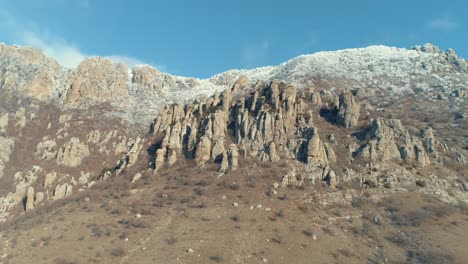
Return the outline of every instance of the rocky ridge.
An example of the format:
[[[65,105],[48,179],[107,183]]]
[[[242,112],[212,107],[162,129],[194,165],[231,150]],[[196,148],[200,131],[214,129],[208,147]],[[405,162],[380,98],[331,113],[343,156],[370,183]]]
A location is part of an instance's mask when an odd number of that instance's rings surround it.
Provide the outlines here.
[[[381,188],[383,192],[413,190],[419,180],[428,185],[422,191],[451,203],[466,202],[466,141],[462,132],[465,126],[467,77],[466,62],[451,51],[441,51],[430,44],[410,50],[384,47],[374,47],[304,55],[274,67],[229,71],[205,80],[168,75],[146,65],[131,68],[100,58],[85,59],[76,69],[65,69],[36,49],[0,45],[0,89],[2,104],[0,108],[0,184],[5,187],[0,192],[0,220],[9,216],[86,190],[99,182],[127,173],[135,173],[132,182],[137,181],[149,168],[156,176],[163,167],[175,167],[184,160],[193,161],[197,166],[211,168],[213,163],[220,176],[235,171],[247,160],[269,163],[288,161],[289,173],[283,175],[281,184],[303,186],[325,183],[332,188],[354,184],[362,188]],[[448,121],[431,120],[431,110],[449,116]],[[151,119],[150,131],[145,130]]]
[[[199,166],[209,162],[219,163],[219,170],[224,173],[229,170],[236,170],[229,164],[238,163],[240,159],[256,159],[261,162],[274,162],[280,159],[291,161],[291,172],[283,177],[283,185],[316,184],[317,180],[327,182],[332,188],[339,182],[355,181],[362,186],[377,185],[379,181],[389,188],[397,183],[388,184],[387,173],[375,173],[382,162],[388,163],[386,167],[392,166],[407,171],[400,163],[405,162],[421,168],[435,164],[443,164],[458,163],[465,166],[447,146],[434,137],[432,128],[428,127],[412,135],[398,119],[377,117],[367,120],[360,120],[360,104],[351,91],[346,90],[339,95],[317,92],[314,88],[300,92],[292,85],[276,80],[272,81],[241,86],[236,85],[205,100],[197,100],[185,105],[171,105],[162,109],[152,125],[151,133],[157,140],[152,143],[155,150],[151,165],[156,171],[166,165],[172,166],[180,159],[194,159]],[[330,135],[326,137],[314,120],[320,117],[319,112],[325,108],[335,115],[335,126],[342,126],[337,130],[349,137],[340,143]],[[451,172],[457,180],[453,183],[461,189],[460,174],[455,170]],[[418,177],[409,172],[403,174],[413,184]],[[356,160],[365,166],[354,171],[350,167]],[[367,167],[375,170],[370,178],[364,175]],[[346,129],[358,127],[351,139]],[[466,200],[466,193],[459,188],[460,199]],[[331,104],[317,103],[327,101],[327,96]],[[339,146],[346,146],[346,152]]]

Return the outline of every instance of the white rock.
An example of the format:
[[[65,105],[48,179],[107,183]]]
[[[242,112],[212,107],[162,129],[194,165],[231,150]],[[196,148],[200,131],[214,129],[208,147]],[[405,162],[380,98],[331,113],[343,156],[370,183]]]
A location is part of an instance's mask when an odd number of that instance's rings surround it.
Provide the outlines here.
[[[186,251],[189,253],[193,253],[194,252],[193,249],[190,248]]]
[[[238,207],[239,206],[238,203],[234,202],[233,205],[234,207]]]
[[[134,175],[132,180],[131,183],[133,183],[137,181],[142,177],[141,173],[138,173]]]

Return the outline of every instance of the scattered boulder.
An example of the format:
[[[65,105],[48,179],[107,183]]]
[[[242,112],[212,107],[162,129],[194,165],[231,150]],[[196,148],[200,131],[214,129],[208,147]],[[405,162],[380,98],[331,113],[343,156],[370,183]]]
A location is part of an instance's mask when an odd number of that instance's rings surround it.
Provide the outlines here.
[[[138,173],[134,175],[132,179],[131,183],[134,183],[140,179],[141,179],[142,176],[141,173]]]

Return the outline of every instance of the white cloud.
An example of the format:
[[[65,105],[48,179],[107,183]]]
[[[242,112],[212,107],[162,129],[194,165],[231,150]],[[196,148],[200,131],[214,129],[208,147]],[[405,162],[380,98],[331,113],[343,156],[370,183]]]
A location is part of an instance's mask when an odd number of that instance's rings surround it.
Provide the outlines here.
[[[428,21],[426,25],[430,28],[432,29],[439,30],[447,31],[455,29],[457,27],[457,23],[450,17],[448,15],[444,15],[444,16]]]
[[[54,58],[63,66],[69,68],[75,68],[84,59],[88,57],[95,57],[100,55],[88,54],[84,53],[78,49],[75,45],[68,43],[62,39],[48,37],[47,35],[40,37],[36,34],[32,32],[22,32],[18,34],[21,45],[34,47],[42,50],[46,56]],[[122,63],[127,65],[132,68],[137,65],[146,64],[146,63],[138,59],[124,55],[111,55],[107,56],[100,56],[109,59],[116,63]],[[158,66],[165,68],[162,64]]]
[[[266,39],[262,43],[248,47],[245,48],[242,53],[242,57],[244,65],[244,67],[249,68],[256,66],[260,64],[264,63],[268,55],[269,49],[269,43]]]
[[[84,54],[77,48],[70,44],[69,44],[62,40],[51,40],[47,41],[40,38],[35,33],[29,32],[23,32],[19,34],[19,40],[21,44],[27,46],[31,46],[42,50],[46,56],[51,57],[57,60],[61,65],[69,68],[73,68],[77,66],[83,59],[90,56]]]
[[[106,55],[88,54],[80,50],[77,45],[71,43],[61,38],[53,36],[46,31],[40,30],[38,26],[33,23],[29,23],[28,26],[25,26],[27,22],[21,21],[21,24],[12,14],[0,9],[0,29],[10,36],[14,43],[23,46],[31,46],[42,50],[46,56],[53,58],[59,62],[63,66],[69,68],[75,68],[84,59],[88,57],[93,57],[100,56],[112,60],[113,62],[127,64],[130,68],[140,64],[148,64],[143,61],[124,54],[116,54]],[[166,71],[166,66],[159,64],[154,66],[160,70]],[[81,2],[87,6],[89,6],[89,2],[85,0]]]

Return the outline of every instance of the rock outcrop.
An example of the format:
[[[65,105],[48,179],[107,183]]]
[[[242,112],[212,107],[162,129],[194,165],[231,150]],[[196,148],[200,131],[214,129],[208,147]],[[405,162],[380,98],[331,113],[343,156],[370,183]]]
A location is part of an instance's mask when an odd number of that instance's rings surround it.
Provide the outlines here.
[[[26,198],[25,210],[26,212],[30,211],[34,209],[34,189],[33,187],[29,187],[27,191]]]
[[[357,127],[360,113],[360,105],[358,101],[357,103],[355,98],[350,90],[346,90],[339,96],[339,108],[337,118],[337,123],[347,128]]]
[[[194,159],[200,166],[210,161],[220,163],[220,171],[236,170],[240,157],[254,157],[265,162],[274,162],[280,159],[278,153],[287,158],[300,160],[309,166],[324,168],[329,165],[328,154],[335,161],[333,150],[326,151],[317,129],[313,124],[313,113],[308,109],[305,100],[298,95],[295,87],[275,79],[271,83],[256,84],[253,91],[244,96],[239,96],[249,89],[247,79],[241,77],[233,86],[222,93],[203,100],[197,100],[185,105],[174,105],[163,108],[152,125],[152,133],[158,139],[154,144],[156,148],[153,164],[156,170],[160,168],[165,164],[173,164],[175,159],[184,158]]]
[[[30,47],[8,46],[0,44],[0,78],[1,90],[19,94],[24,94],[40,100],[49,100],[56,96],[64,90],[61,89],[62,85],[61,79],[62,75],[61,66],[54,60],[46,57],[40,50]]]
[[[132,82],[145,88],[150,89],[156,91],[157,94],[161,96],[163,95],[163,78],[164,78],[163,74],[156,69],[152,67],[144,65],[142,65],[134,68],[132,72]]]
[[[46,140],[39,142],[39,143],[36,147],[34,153],[37,159],[38,158],[44,160],[50,160],[55,159],[57,155],[56,144],[55,140]]]
[[[368,133],[370,140],[367,144],[362,145],[355,153],[355,156],[359,156],[372,161],[381,161],[396,160],[415,161],[424,166],[430,164],[430,160],[427,153],[426,149],[423,145],[421,139],[415,136],[411,136],[409,132],[405,129],[399,120],[395,119],[390,119],[376,118],[372,123],[372,125]]]
[[[129,103],[129,97],[127,85],[129,78],[128,67],[122,64],[115,64],[108,59],[103,59],[98,57],[83,60],[69,77],[70,87],[67,94],[65,104],[70,106],[88,104],[91,102],[99,102],[108,101],[108,98],[112,98],[123,103],[123,107]]]
[[[80,142],[79,138],[73,137],[70,141],[60,148],[57,155],[57,163],[65,166],[74,167],[80,165],[83,159],[89,155],[89,151],[88,146]]]
[[[1,137],[0,135],[0,178],[4,177],[3,176],[3,172],[6,164],[9,160],[13,149],[14,143],[14,142],[11,138]]]
[[[0,135],[6,133],[6,129],[8,125],[9,121],[9,115],[10,114],[6,113],[0,117]]]

